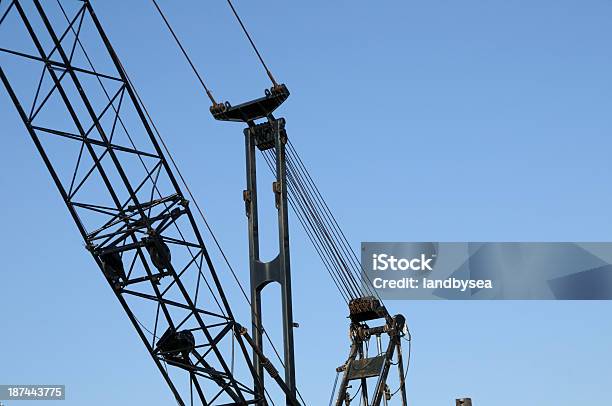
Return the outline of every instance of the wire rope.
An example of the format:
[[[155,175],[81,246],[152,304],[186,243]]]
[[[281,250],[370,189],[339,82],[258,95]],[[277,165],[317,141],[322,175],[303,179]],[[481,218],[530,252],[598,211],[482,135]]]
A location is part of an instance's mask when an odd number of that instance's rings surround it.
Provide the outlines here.
[[[255,44],[251,36],[245,26],[241,18],[237,12],[231,0],[226,0],[233,13],[235,17],[242,29],[246,37],[250,43],[257,56],[274,86],[277,86],[277,83],[268,67]]]
[[[196,76],[214,106],[217,104],[211,92],[207,86],[203,78],[195,66],[183,45],[170,24],[166,16],[158,4],[156,0],[151,0],[155,7],[175,41],[180,50],[190,66],[193,72]]]

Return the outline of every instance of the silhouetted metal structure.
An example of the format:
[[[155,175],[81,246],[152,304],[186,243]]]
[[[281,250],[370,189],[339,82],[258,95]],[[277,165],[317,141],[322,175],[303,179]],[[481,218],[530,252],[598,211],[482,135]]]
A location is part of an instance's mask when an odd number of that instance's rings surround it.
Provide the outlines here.
[[[13,0],[0,2],[0,27],[2,33],[0,77],[82,236],[88,250],[101,270],[179,404],[199,403],[204,405],[239,404],[266,404],[258,374],[250,359],[243,329],[236,322],[187,200],[181,190],[143,108],[121,64],[90,3],[86,1],[67,0],[51,2]],[[236,348],[238,362],[228,360]],[[288,397],[288,404],[298,404],[293,397]]]
[[[351,300],[349,306],[351,323],[350,330],[350,335],[352,343],[349,356],[346,362],[336,370],[343,375],[335,403],[336,406],[349,405],[353,399],[358,398],[358,404],[366,406],[373,406],[386,405],[398,391],[402,406],[407,406],[407,400],[405,382],[405,375],[402,351],[401,340],[407,331],[404,318],[401,314],[391,317],[379,300],[373,297],[365,297]],[[399,388],[392,392],[387,382],[392,365],[397,367]],[[368,354],[369,340],[374,337],[376,341],[377,348],[373,357]],[[350,382],[360,382],[353,395],[349,394]],[[371,327],[366,322],[383,321],[382,325]],[[383,348],[382,336],[386,336],[386,348]],[[368,390],[373,390],[370,398]],[[374,386],[368,384],[373,380]]]
[[[364,406],[386,404],[399,391],[402,405],[407,405],[401,343],[407,332],[403,315],[390,316],[382,303],[359,280],[361,265],[287,137],[284,118],[275,118],[273,113],[290,94],[284,84],[277,84],[231,3],[233,11],[274,85],[262,97],[236,106],[216,103],[163,14],[164,20],[213,103],[210,111],[217,120],[245,122],[246,184],[244,199],[248,222],[252,322],[252,336],[235,319],[189,204],[165,155],[166,150],[89,1],[0,0],[0,77],[83,238],[86,245],[179,404],[226,405],[268,404],[264,370],[285,395],[286,405],[299,405],[296,388],[289,241],[288,210],[290,202],[349,308],[351,348],[347,362],[336,370],[343,375],[335,406],[347,405],[360,394],[359,401]],[[278,214],[278,255],[270,262],[261,262],[259,254],[257,166],[256,151],[260,149],[275,177],[272,189]],[[284,380],[263,352],[262,291],[271,282],[280,283],[284,341]],[[398,366],[399,388],[392,394],[387,384],[391,367]],[[369,342],[374,336],[379,349],[373,357],[368,355]],[[361,383],[353,396],[349,393],[352,380]],[[371,328],[369,322],[383,323]],[[374,377],[375,386],[367,388]]]
[[[274,119],[273,112],[289,97],[289,92],[285,85],[276,85],[265,92],[265,96],[233,107],[228,103],[213,105],[210,111],[217,120],[243,122],[249,125],[244,129],[246,157],[246,178],[247,188],[243,193],[248,224],[251,304],[254,340],[256,347],[263,348],[262,302],[262,292],[265,286],[273,282],[279,283],[281,290],[281,303],[283,324],[285,381],[290,389],[292,396],[296,397],[295,364],[293,329],[295,325],[293,320],[290,263],[287,185],[287,173],[285,151],[287,137],[284,118]],[[273,260],[266,262],[260,261],[259,244],[259,224],[256,150],[265,151],[272,150],[275,158],[275,181],[272,185],[278,216],[278,231],[279,253]],[[258,354],[254,351],[253,358],[259,380],[263,381],[264,364]],[[266,121],[257,123],[261,118]]]

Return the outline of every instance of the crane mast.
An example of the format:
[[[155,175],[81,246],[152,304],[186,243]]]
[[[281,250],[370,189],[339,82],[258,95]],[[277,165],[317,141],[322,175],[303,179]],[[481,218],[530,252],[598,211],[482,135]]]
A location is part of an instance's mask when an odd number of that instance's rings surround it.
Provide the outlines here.
[[[349,309],[351,346],[347,361],[335,371],[343,377],[332,395],[336,406],[349,405],[354,398],[365,406],[386,405],[394,397],[407,406],[401,339],[410,338],[403,315],[391,316],[375,291],[360,279],[363,268],[286,134],[285,120],[272,114],[290,95],[285,85],[276,82],[231,3],[227,1],[274,85],[262,97],[232,107],[228,102],[216,103],[157,3],[153,1],[213,104],[210,110],[215,120],[245,123],[246,187],[243,194],[248,223],[252,333],[237,323],[186,195],[173,170],[171,157],[88,0],[0,0],[0,79],[34,143],[89,251],[180,405],[269,405],[264,374],[268,374],[284,394],[286,405],[298,406],[295,372],[288,215],[290,204]],[[269,262],[260,261],[259,248],[256,153],[258,149],[274,175],[273,189],[278,216],[278,255]],[[280,284],[284,351],[284,380],[263,352],[262,291],[271,282]],[[394,366],[397,371],[398,390],[389,388],[389,375]],[[369,352],[371,338],[376,340],[378,351]]]
[[[251,306],[252,310],[252,329],[256,348],[263,348],[262,297],[263,289],[272,282],[280,284],[282,318],[285,380],[292,396],[296,396],[295,369],[293,329],[297,325],[293,322],[288,214],[289,209],[288,196],[286,156],[285,150],[288,138],[285,128],[285,119],[274,117],[273,113],[289,96],[289,92],[285,84],[275,84],[272,88],[266,89],[265,96],[233,106],[228,102],[215,104],[209,109],[214,118],[221,121],[240,122],[248,126],[244,129],[245,145],[246,188],[243,193],[248,224]],[[259,227],[257,165],[256,150],[267,151],[274,155],[275,166],[273,170],[275,176],[272,185],[277,213],[278,241],[278,254],[272,260],[265,262],[261,260],[259,248]],[[259,380],[264,388],[264,365],[258,353],[254,351],[253,360]]]
[[[89,1],[66,0],[51,2],[10,0],[0,2],[1,56],[0,77],[90,252],[179,404],[222,405],[267,404],[245,338],[244,329],[236,322],[202,235],[198,229],[188,200],[184,196],[139,98]],[[235,349],[237,361],[229,361],[227,355]]]

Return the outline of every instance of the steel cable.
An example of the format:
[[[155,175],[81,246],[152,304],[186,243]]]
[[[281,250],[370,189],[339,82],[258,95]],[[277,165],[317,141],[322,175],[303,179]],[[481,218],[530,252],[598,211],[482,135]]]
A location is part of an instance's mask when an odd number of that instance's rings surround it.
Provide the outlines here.
[[[341,242],[344,251],[351,260],[352,264],[359,270],[361,266],[354,252],[350,246],[343,231],[339,226],[334,216],[329,207],[323,198],[318,188],[309,173],[301,158],[291,143],[289,141],[289,147],[288,149],[290,157],[298,163],[298,169],[306,176],[303,176],[306,181],[305,183],[309,185],[315,200],[319,203],[319,207],[323,208],[324,215],[328,221],[327,223]]]
[[[346,301],[363,296],[363,292],[358,282],[358,273],[348,251],[350,249],[340,238],[340,231],[330,222],[331,213],[325,213],[321,201],[323,196],[316,196],[310,183],[314,183],[311,178],[308,182],[303,172],[295,162],[297,153],[294,149],[287,157],[287,180],[289,192],[288,196],[293,210],[318,254],[321,258],[334,283]],[[271,171],[275,175],[276,154],[271,150],[267,150],[263,154]]]
[[[335,380],[333,386],[331,395],[329,403],[329,406],[331,406],[333,402],[339,377],[340,373],[341,372],[337,371]]]
[[[308,225],[302,224],[308,232],[314,238],[313,245],[320,248],[326,259],[326,263],[330,264],[330,270],[332,277],[343,296],[345,295],[349,300],[354,297],[354,292],[351,292],[351,288],[341,270],[338,266],[337,258],[334,258],[333,253],[320,235],[320,231],[313,222],[313,217],[309,209],[304,203],[300,192],[295,192],[295,185],[293,181],[293,177],[291,173],[287,172],[289,183],[289,192],[288,196],[293,206],[294,211],[300,212]],[[273,164],[270,165],[271,172],[275,174],[275,156],[272,151],[268,151],[268,158]]]
[[[135,89],[130,80],[130,84],[134,90],[137,97],[154,130],[179,177],[188,194],[193,202],[199,215],[204,223],[207,230],[211,236],[216,247],[219,251],[222,257],[245,300],[251,307],[251,303],[244,287],[238,278],[237,274],[224,251],[203,212],[194,196],[167,146],[164,141],[160,133]],[[283,368],[285,367],[284,363],[280,354],[263,325],[260,331],[266,338]]]
[[[308,238],[312,244],[330,276],[345,302],[348,303],[350,296],[338,280],[327,257],[323,251],[325,249],[318,244],[318,240],[312,233],[312,229],[305,224],[309,221],[306,217],[292,194],[289,194],[288,197],[290,205],[295,214],[302,226]],[[262,154],[268,166],[272,173],[275,171],[272,157],[268,154]]]
[[[138,94],[137,97],[163,146],[188,193],[195,205],[198,211],[222,256],[247,303],[251,306],[251,302],[231,265],[203,213],[196,201],[171,154],[164,141],[152,120]],[[216,106],[216,102],[207,86],[169,22],[169,21],[155,0],[151,0],[174,39],[212,103]],[[277,85],[272,75],[256,47],[235,9],[229,0],[228,1],[230,6],[261,62],[274,85]],[[262,325],[261,332],[266,338],[273,350],[284,369],[285,365],[278,351],[267,332]],[[297,386],[296,391],[301,401],[306,404]]]
[[[375,296],[382,301],[376,291],[370,287],[371,282],[368,276],[363,270],[362,266],[355,252],[351,247],[345,234],[339,225],[336,219],[309,172],[290,140],[288,143],[288,152],[289,158],[288,162],[292,160],[298,163],[299,171],[300,176],[306,180],[305,184],[309,186],[308,189],[318,203],[317,207],[322,208],[323,213],[323,217],[327,219],[326,223],[336,237],[342,250],[347,256],[349,261],[352,265],[352,272],[358,277],[363,277],[370,283],[361,284],[367,294]]]
[[[231,1],[232,0],[227,0],[227,2],[243,31],[251,45],[261,63],[274,86],[277,86],[277,83],[268,67],[251,37],[243,22]]]
[[[339,245],[337,239],[330,233],[328,224],[323,219],[321,215],[320,209],[313,201],[311,193],[304,187],[303,178],[297,171],[297,176],[290,176],[295,179],[296,187],[304,197],[311,213],[315,219],[315,223],[321,234],[329,246],[337,262],[341,272],[344,274],[348,284],[355,295],[354,298],[363,296],[362,292],[357,280],[348,263],[345,256],[341,254],[340,250],[338,248]],[[286,160],[289,168],[288,172],[292,174],[296,173],[293,165],[290,159]]]
[[[320,244],[319,249],[323,247],[336,252],[327,253],[327,258],[343,271],[336,273],[337,279],[342,280],[348,296],[343,295],[344,300],[361,296],[360,289],[356,279],[351,274],[349,263],[355,262],[351,255],[346,255],[347,251],[344,244],[338,244],[338,231],[334,228],[329,228],[329,222],[320,215],[329,217],[329,213],[316,207],[318,203],[312,201],[313,197],[320,199],[320,194],[307,193],[308,187],[302,182],[312,180],[307,177],[300,176],[293,180],[294,187],[300,194],[306,208],[303,212],[305,219],[314,218],[314,224],[309,224]],[[169,21],[156,0],[152,0],[152,2],[189,65],[212,102],[216,103],[210,91]],[[231,1],[226,1],[261,63],[275,86],[276,82],[237,11]],[[173,160],[164,142],[160,139],[171,160]],[[243,294],[248,302],[248,297],[243,290]],[[181,179],[185,187],[187,182]],[[338,287],[338,280],[334,281]],[[343,256],[338,250],[343,251]],[[172,162],[176,169],[176,163]]]
[[[217,104],[212,94],[199,72],[196,68],[181,42],[169,22],[169,21],[161,9],[156,0],[151,0],[165,24],[188,63],[211,101],[215,105]]]

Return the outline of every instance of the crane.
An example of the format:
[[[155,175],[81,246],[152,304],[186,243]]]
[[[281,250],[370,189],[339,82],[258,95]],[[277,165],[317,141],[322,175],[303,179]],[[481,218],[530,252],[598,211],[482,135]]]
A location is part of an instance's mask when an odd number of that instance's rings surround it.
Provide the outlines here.
[[[251,332],[236,321],[196,219],[198,213],[205,219],[115,51],[89,0],[9,0],[0,2],[0,27],[10,24],[12,35],[2,38],[0,78],[89,251],[179,404],[226,405],[265,405],[272,400],[266,388],[264,374],[283,392],[287,406],[305,404],[295,383],[288,212],[291,207],[349,309],[351,346],[347,361],[336,370],[341,377],[335,405],[349,404],[358,396],[362,405],[386,405],[398,391],[401,404],[407,405],[401,339],[409,337],[403,315],[391,316],[374,290],[362,281],[359,261],[287,135],[284,118],[275,118],[274,113],[290,95],[286,86],[276,82],[230,0],[228,4],[273,83],[263,97],[232,106],[229,102],[217,103],[156,1],[152,0],[211,101],[211,113],[216,120],[244,122],[247,187],[243,194],[248,222],[250,270]],[[279,254],[272,262],[260,262],[257,209],[256,150],[260,151],[275,178],[273,190],[278,211]],[[264,287],[273,282],[281,285],[284,343],[284,379],[264,352],[261,297]],[[398,369],[399,388],[392,393],[386,382],[392,366]],[[367,354],[371,337],[378,342],[375,356]],[[350,395],[351,381],[359,381],[359,388]],[[34,74],[18,76],[26,70]],[[148,328],[142,320],[152,322]]]

